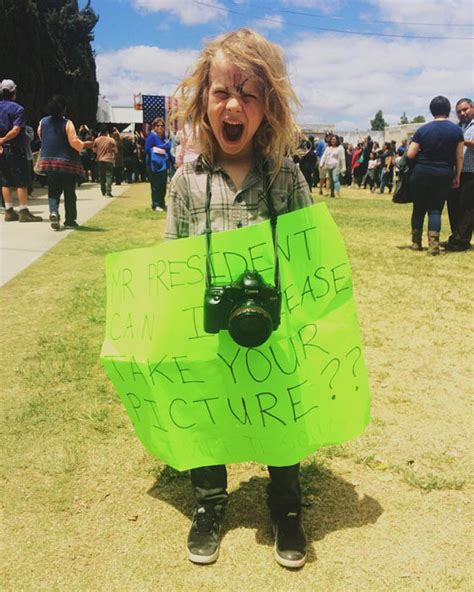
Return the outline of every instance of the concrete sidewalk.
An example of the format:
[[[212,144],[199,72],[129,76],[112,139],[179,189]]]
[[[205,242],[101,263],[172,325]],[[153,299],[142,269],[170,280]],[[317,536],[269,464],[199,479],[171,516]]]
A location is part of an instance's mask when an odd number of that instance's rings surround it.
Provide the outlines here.
[[[50,226],[47,193],[47,188],[35,188],[33,198],[29,200],[29,208],[32,213],[43,217],[43,222],[31,223],[5,222],[3,214],[0,214],[0,285],[3,285],[9,281],[70,233],[76,230],[70,229],[52,230]],[[102,197],[99,184],[95,183],[85,183],[76,190],[77,198],[78,224],[83,225],[93,216],[114,199]],[[118,186],[114,185],[113,190],[114,196],[119,196],[132,186],[126,184]],[[61,199],[60,212],[62,222],[64,218],[63,198]],[[15,210],[18,204],[15,200]]]

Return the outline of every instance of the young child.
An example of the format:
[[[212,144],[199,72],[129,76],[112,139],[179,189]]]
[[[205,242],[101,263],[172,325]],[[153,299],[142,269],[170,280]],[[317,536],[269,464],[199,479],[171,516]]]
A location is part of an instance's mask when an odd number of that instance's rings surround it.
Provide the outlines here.
[[[368,167],[366,175],[366,181],[367,185],[369,185],[371,193],[375,193],[375,177],[377,169],[378,163],[377,159],[375,157],[375,153],[371,151],[368,163]]]
[[[313,204],[309,188],[298,166],[285,157],[288,150],[296,148],[298,141],[297,128],[291,110],[291,103],[299,104],[289,82],[281,49],[247,28],[221,35],[203,49],[193,72],[178,88],[181,123],[189,122],[193,138],[199,138],[201,153],[199,157],[178,169],[170,185],[166,234],[169,240],[204,233],[206,228],[205,206],[207,197],[207,181],[211,186],[210,220],[213,232],[235,229],[267,220],[269,216],[265,200],[261,198],[265,186],[264,171],[268,169],[271,182],[271,194],[276,212],[282,214]],[[301,567],[306,562],[306,539],[301,523],[301,493],[299,481],[299,464],[285,467],[268,467],[271,481],[268,487],[268,504],[275,531],[275,559],[285,567]],[[218,556],[224,512],[228,496],[226,467],[221,465],[191,469],[191,479],[197,501],[187,545],[189,559],[196,563],[212,563]]]

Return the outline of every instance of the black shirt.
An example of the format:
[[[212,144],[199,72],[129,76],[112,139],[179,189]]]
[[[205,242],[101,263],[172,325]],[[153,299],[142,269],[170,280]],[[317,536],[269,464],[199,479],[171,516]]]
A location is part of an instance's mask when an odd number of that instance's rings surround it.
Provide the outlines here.
[[[463,134],[461,129],[451,121],[447,120],[435,120],[420,127],[415,133],[412,140],[420,145],[420,150],[417,156],[415,168],[417,172],[439,176],[452,175],[454,166],[456,161],[456,149],[459,142],[463,142]]]

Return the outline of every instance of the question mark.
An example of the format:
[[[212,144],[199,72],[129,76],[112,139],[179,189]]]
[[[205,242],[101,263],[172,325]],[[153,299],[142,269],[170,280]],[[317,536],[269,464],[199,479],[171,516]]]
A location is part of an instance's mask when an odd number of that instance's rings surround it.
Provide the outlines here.
[[[348,352],[346,354],[346,358],[356,351],[357,353],[352,365],[352,373],[354,378],[356,378],[356,376],[355,367],[360,358],[362,354],[361,348],[357,346],[356,346]],[[355,390],[357,391],[359,388],[356,384]]]
[[[332,391],[332,383],[340,368],[341,363],[340,362],[339,358],[332,358],[328,363],[323,369],[320,374],[321,376],[325,373],[329,366],[335,362],[336,362],[336,366],[337,366],[335,371],[332,375],[330,379],[328,384],[331,391]],[[333,401],[336,397],[337,396],[333,393],[332,397]]]

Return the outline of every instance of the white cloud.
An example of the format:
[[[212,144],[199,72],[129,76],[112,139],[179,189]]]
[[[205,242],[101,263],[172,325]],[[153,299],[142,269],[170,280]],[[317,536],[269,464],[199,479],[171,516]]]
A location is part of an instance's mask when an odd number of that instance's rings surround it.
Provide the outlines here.
[[[297,118],[302,122],[333,123],[347,129],[366,129],[378,109],[382,109],[386,120],[392,124],[397,124],[404,110],[409,118],[422,114],[430,118],[428,107],[430,100],[438,94],[447,96],[453,104],[459,97],[469,95],[472,90],[472,77],[469,73],[469,42],[457,41],[432,41],[371,38],[332,34],[323,35],[307,34],[291,40],[285,48],[291,79],[303,107]],[[97,55],[96,63],[101,93],[106,95],[113,104],[132,105],[133,93],[170,95],[198,56],[198,50],[166,50],[158,47],[136,46]]]
[[[373,18],[400,23],[396,28],[398,33],[402,27],[405,33],[427,36],[434,36],[467,37],[472,36],[473,31],[472,27],[464,26],[456,27],[452,25],[461,23],[470,24],[474,19],[474,3],[470,0],[425,0],[421,1],[413,0],[367,0],[368,4],[372,5],[377,11]]]
[[[140,46],[136,46],[100,54],[96,57],[97,72],[101,94],[105,95],[113,105],[133,105],[133,94],[140,92],[146,94],[171,95],[185,74],[187,69],[194,63],[199,52],[190,50],[165,50],[158,47]]]
[[[472,88],[466,68],[466,62],[459,57],[469,52],[469,42],[447,41],[391,40],[338,35],[310,36],[302,36],[296,43],[286,47],[292,81],[303,107],[299,120],[339,124],[353,122],[354,127],[365,128],[378,109],[382,109],[390,124],[397,124],[400,115],[405,111],[410,118],[421,113],[429,118],[428,106],[432,97],[442,94],[454,101]]]
[[[268,14],[256,20],[249,27],[263,32],[271,30],[282,30],[284,23],[284,19],[281,15],[273,14]]]
[[[169,12],[178,17],[183,24],[188,25],[193,25],[207,23],[215,20],[222,19],[225,13],[221,8],[225,8],[222,4],[214,0],[204,0],[203,4],[186,0],[133,0],[133,4],[136,8],[145,12]]]
[[[340,0],[283,0],[283,5],[290,6],[297,8],[307,8],[316,9],[329,14],[339,9],[340,5]]]

